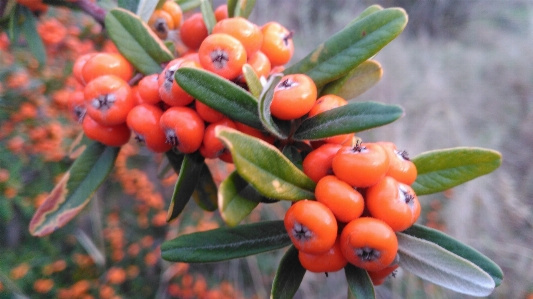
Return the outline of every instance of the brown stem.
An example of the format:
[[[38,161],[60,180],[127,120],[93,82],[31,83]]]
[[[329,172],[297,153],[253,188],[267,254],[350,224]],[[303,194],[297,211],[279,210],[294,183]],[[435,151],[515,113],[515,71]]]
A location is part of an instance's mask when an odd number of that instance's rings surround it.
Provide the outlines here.
[[[95,3],[90,0],[77,0],[75,3],[80,9],[91,16],[99,23],[103,26],[105,26],[104,21],[106,13],[106,11]]]

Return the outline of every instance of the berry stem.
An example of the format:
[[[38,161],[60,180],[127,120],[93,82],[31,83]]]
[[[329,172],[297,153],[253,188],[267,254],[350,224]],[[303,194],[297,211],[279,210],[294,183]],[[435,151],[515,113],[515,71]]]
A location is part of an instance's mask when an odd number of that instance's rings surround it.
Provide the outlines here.
[[[95,3],[89,0],[78,0],[74,2],[80,9],[91,16],[99,23],[104,27],[105,27],[104,21],[105,19],[106,11]]]

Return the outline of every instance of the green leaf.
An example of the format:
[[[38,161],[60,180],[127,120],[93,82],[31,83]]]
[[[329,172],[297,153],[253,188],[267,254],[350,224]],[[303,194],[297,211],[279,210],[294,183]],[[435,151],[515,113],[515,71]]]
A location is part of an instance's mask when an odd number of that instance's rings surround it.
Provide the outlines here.
[[[220,185],[218,195],[220,213],[226,224],[230,226],[235,226],[241,222],[259,203],[263,196],[256,191],[251,185],[239,176],[237,172],[232,172]]]
[[[240,0],[229,0],[227,1],[228,17],[231,18],[235,16],[235,12],[237,5],[239,1]]]
[[[327,84],[321,92],[321,95],[334,94],[348,100],[355,98],[363,93],[379,82],[383,73],[381,66],[377,61],[371,60],[367,60],[352,70],[346,75],[334,81]]]
[[[383,7],[379,5],[372,5],[367,8],[357,17],[348,24],[350,25],[366,17],[371,14],[375,13],[375,12],[383,10]]]
[[[201,102],[214,109],[222,113],[231,119],[240,122],[257,129],[263,129],[263,128],[258,116],[258,104],[255,98],[245,90],[239,86],[219,76],[204,70],[185,67],[181,67],[175,73],[175,80],[185,91]]]
[[[284,255],[280,262],[272,285],[271,296],[272,299],[292,299],[296,293],[302,281],[306,271],[301,264],[298,257],[298,250],[292,245]]]
[[[304,169],[302,165],[303,161],[302,155],[296,146],[292,145],[286,145],[288,146],[284,146],[282,150],[282,154],[290,160],[293,165],[297,166],[300,170]]]
[[[17,6],[17,1],[15,0],[6,0],[8,1],[3,1],[0,5],[0,25],[4,25],[2,23],[11,18],[15,12],[16,4]],[[0,28],[1,29],[3,29],[4,28]]]
[[[159,5],[166,0],[160,0],[156,1],[150,0],[142,0],[138,1],[138,5],[136,7],[136,13],[142,21],[147,22],[150,18],[157,6]],[[132,11],[134,10],[130,9],[128,9]]]
[[[214,211],[218,208],[217,199],[217,187],[213,179],[209,169],[205,163],[204,164],[201,171],[200,176],[195,189],[192,195],[193,198],[199,207],[200,206],[203,210],[210,211]]]
[[[136,68],[142,73],[146,75],[162,72],[161,64],[170,61],[174,58],[172,54],[165,45],[140,18],[131,12],[120,8],[115,8],[105,15],[105,27],[110,37],[122,55]]]
[[[316,184],[299,169],[276,148],[270,144],[259,139],[242,133],[236,130],[229,128],[220,126],[215,129],[215,134],[226,146],[231,152],[234,164],[239,175],[247,181],[264,196],[275,199],[296,201],[302,199],[314,199],[314,189]]]
[[[396,233],[399,245],[398,253],[400,257],[400,266],[404,269],[428,281],[459,293],[479,297],[491,295],[495,287],[495,283],[491,276],[482,269],[470,261],[455,254],[432,242],[402,233]]]
[[[255,5],[256,1],[257,0],[239,0],[236,2],[238,2],[236,6],[235,7],[235,11],[234,15],[235,17],[239,17],[248,18],[252,11]]]
[[[200,7],[204,22],[208,31],[208,35],[212,33],[213,28],[217,22],[214,13],[212,5],[210,0],[200,0]]]
[[[494,281],[496,286],[500,285],[503,279],[503,272],[499,266],[487,257],[475,249],[435,229],[415,224],[415,225],[404,231],[402,233],[432,242],[453,253],[474,263],[490,275]]]
[[[282,74],[273,74],[269,79],[260,96],[259,101],[259,116],[263,126],[270,133],[280,139],[284,140],[288,138],[288,132],[290,129],[290,122],[275,121],[271,115],[270,107],[272,102],[274,91],[276,87],[282,78]]]
[[[255,98],[259,98],[262,92],[263,88],[263,87],[260,80],[257,76],[257,75],[253,69],[249,64],[245,64],[242,69],[243,75],[245,79],[247,85],[250,92]]]
[[[182,10],[183,12],[187,12],[196,8],[200,6],[200,4],[201,0],[177,0],[177,2]]]
[[[165,153],[166,156],[169,161],[170,164],[176,173],[179,174],[183,160],[184,160],[185,156],[183,153],[180,153],[171,149]]]
[[[173,193],[167,216],[167,222],[168,222],[178,217],[190,199],[194,191],[199,180],[199,177],[202,171],[203,166],[205,165],[203,157],[198,153],[194,153],[185,155]]]
[[[326,84],[343,76],[358,65],[373,56],[387,44],[399,35],[403,30],[407,23],[407,15],[403,9],[399,8],[390,8],[377,11],[349,25],[320,45],[306,57],[284,71],[284,74],[304,73],[311,77],[319,89]]]
[[[71,166],[43,203],[34,214],[29,226],[29,230],[32,235],[40,237],[50,234],[66,224],[78,214],[79,214],[89,201],[92,196],[111,171],[120,148],[118,147],[109,147],[97,142],[91,142],[85,148],[82,153]]]
[[[471,147],[459,147],[455,148],[436,150],[423,153],[412,159],[417,169],[418,174],[416,180],[411,186],[418,196],[444,191],[478,177],[489,173],[498,168],[502,162],[502,158],[499,152],[487,149]]]
[[[20,10],[20,15],[24,20],[21,26],[22,31],[28,44],[29,49],[41,66],[46,65],[46,53],[44,45],[40,36],[37,30],[35,17],[31,11],[27,8],[23,6],[19,5],[18,7]]]
[[[294,134],[294,138],[300,140],[317,140],[341,134],[355,133],[384,125],[392,122],[403,116],[403,109],[395,105],[388,105],[376,102],[353,102],[346,105],[329,110],[307,119],[303,121]]]
[[[356,267],[351,264],[347,264],[344,269],[349,288],[349,291],[354,298],[361,299],[375,299],[376,297],[373,285],[371,280],[367,272],[363,269]]]
[[[161,257],[167,261],[178,262],[197,263],[216,262],[253,255],[282,248],[292,244],[284,226],[283,221],[265,221],[251,224],[240,225],[232,228],[224,227],[202,232],[197,232],[180,236],[172,240],[164,242],[161,246]]]

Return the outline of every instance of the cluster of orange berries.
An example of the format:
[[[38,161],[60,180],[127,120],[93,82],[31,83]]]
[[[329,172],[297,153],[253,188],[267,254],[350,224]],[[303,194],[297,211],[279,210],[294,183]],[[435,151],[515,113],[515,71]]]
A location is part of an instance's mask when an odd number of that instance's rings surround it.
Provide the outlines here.
[[[179,86],[174,79],[175,70],[184,67],[204,69],[240,84],[245,85],[242,73],[243,66],[248,63],[259,77],[268,77],[273,70],[278,71],[291,59],[294,49],[291,38],[293,34],[278,23],[271,22],[260,27],[242,17],[228,18],[226,5],[216,8],[215,14],[219,20],[208,35],[201,13],[193,14],[181,24],[182,12],[173,1],[166,1],[162,7],[154,12],[148,24],[156,34],[169,30],[179,29],[181,41],[189,50],[169,62],[161,73],[148,75],[139,80],[135,80],[133,66],[119,53],[93,53],[80,56],[75,62],[73,70],[74,76],[84,87],[83,92],[76,92],[69,101],[69,109],[82,126],[86,136],[109,146],[120,146],[128,142],[133,131],[135,138],[153,152],[162,153],[174,148],[186,154],[198,151],[206,158],[212,159],[217,158],[227,162],[232,162],[231,156],[220,140],[215,137],[215,127],[221,125],[236,129],[272,143],[275,137],[230,119],[223,114],[196,100]],[[283,80],[279,86],[286,99],[303,91],[303,96],[307,102],[303,111],[300,105],[280,104],[276,99],[272,105],[273,115],[282,119],[297,118],[307,113],[316,99],[316,88],[310,78],[304,75],[291,75]],[[292,86],[298,86],[298,90],[292,90]],[[311,94],[305,90],[315,90]]]
[[[421,208],[417,197],[410,185],[415,181],[417,174],[416,166],[409,160],[405,151],[398,151],[392,142],[361,143],[357,142],[356,146],[327,143],[322,145],[305,157],[303,161],[303,171],[317,183],[315,191],[316,200],[304,200],[296,202],[287,210],[284,221],[286,229],[294,245],[299,251],[299,259],[303,267],[312,272],[332,272],[340,270],[348,263],[367,270],[374,284],[380,285],[388,275],[398,267],[397,251],[398,243],[395,233],[406,229],[413,225],[420,215]]]

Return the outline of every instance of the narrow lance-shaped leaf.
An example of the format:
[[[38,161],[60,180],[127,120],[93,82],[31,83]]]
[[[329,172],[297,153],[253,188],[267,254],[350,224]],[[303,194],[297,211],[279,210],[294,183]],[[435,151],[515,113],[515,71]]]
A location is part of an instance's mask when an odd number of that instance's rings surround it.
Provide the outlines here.
[[[362,19],[367,16],[376,12],[379,11],[383,10],[383,7],[379,5],[371,5],[362,12],[362,13],[349,23],[349,25],[350,25]]]
[[[290,122],[276,121],[272,117],[270,108],[273,98],[274,91],[276,87],[282,78],[282,74],[275,74],[270,77],[259,98],[259,116],[263,126],[270,133],[280,139],[287,139],[288,132],[290,128]]]
[[[198,206],[207,211],[214,211],[218,208],[217,199],[217,187],[210,172],[209,167],[204,163],[195,189],[192,196]]]
[[[140,19],[144,21],[144,22],[148,22],[152,14],[158,5],[161,5],[161,1],[162,2],[167,0],[160,0],[156,1],[150,0],[138,0],[138,4],[136,10],[136,15],[138,15]]]
[[[184,13],[192,10],[195,9],[200,6],[201,0],[177,0],[177,2]]]
[[[323,86],[327,83],[340,78],[361,63],[374,55],[402,32],[407,23],[407,15],[403,9],[397,8],[389,8],[374,12],[348,26],[337,33],[321,44],[316,49],[303,59],[285,70],[283,74],[304,73],[311,77],[319,88]]]
[[[257,129],[263,128],[258,116],[258,104],[255,98],[245,90],[239,86],[217,75],[203,70],[193,68],[181,67],[175,73],[175,78],[180,87],[196,99],[210,107],[222,113],[231,119],[240,122]]]
[[[199,153],[194,153],[185,155],[174,190],[168,211],[167,218],[167,222],[168,222],[178,217],[190,199],[196,187],[204,164],[204,160]]]
[[[502,162],[502,158],[500,153],[496,151],[487,149],[471,147],[459,147],[455,148],[436,150],[423,153],[411,159],[416,166],[418,174],[416,181],[411,185],[417,195],[424,195],[444,191],[473,179],[491,172],[498,168]]]
[[[185,156],[183,153],[180,153],[173,150],[168,150],[165,154],[170,164],[176,173],[177,174],[179,174],[183,160],[184,160]]]
[[[238,258],[278,249],[285,247],[292,243],[284,227],[283,221],[265,221],[241,225],[231,228],[225,227],[201,232],[197,232],[180,236],[172,240],[164,242],[161,246],[161,255],[164,260],[175,262],[198,263],[215,262]]]
[[[259,203],[261,200],[262,195],[257,192],[251,185],[239,176],[237,172],[234,172],[228,176],[220,185],[218,193],[218,204],[220,213],[226,224],[230,226],[235,226],[241,222]]]
[[[115,8],[106,14],[105,21],[106,30],[119,51],[136,68],[145,75],[162,72],[161,64],[169,61],[173,59],[173,55],[164,44],[140,18],[131,12],[120,8]]]
[[[252,11],[255,5],[256,1],[257,0],[239,0],[236,2],[238,2],[236,6],[235,7],[235,11],[234,16],[242,17],[244,18],[248,18]]]
[[[298,250],[292,245],[287,251],[281,260],[279,265],[272,285],[271,296],[272,299],[292,299],[298,290],[306,271],[301,264],[298,257]]]
[[[263,87],[260,80],[250,64],[245,64],[242,69],[243,75],[245,79],[247,85],[250,92],[255,98],[259,98],[262,92],[263,88]]]
[[[211,2],[210,0],[201,0],[200,3],[200,7],[204,22],[208,31],[208,34],[211,34],[214,27],[217,21],[216,20]]]
[[[239,0],[228,0],[227,3],[227,5],[228,17],[231,18],[235,16],[235,11],[238,4]]]
[[[377,83],[378,83],[382,76],[383,72],[381,66],[377,61],[371,60],[367,60],[352,70],[346,75],[334,81],[327,84],[321,92],[321,95],[334,94],[347,100],[353,99],[365,92]]]
[[[404,231],[402,233],[432,242],[457,255],[470,261],[478,266],[490,275],[494,281],[496,286],[500,285],[503,279],[503,272],[499,266],[487,257],[475,249],[437,230],[416,224]]]
[[[314,189],[316,184],[299,169],[276,148],[270,144],[259,139],[242,133],[236,130],[229,128],[220,126],[215,129],[215,135],[226,145],[227,149],[231,152],[234,164],[238,173],[264,196],[274,199],[287,200],[314,199]]]
[[[294,138],[300,140],[316,140],[341,134],[355,133],[384,125],[392,122],[403,116],[403,109],[395,105],[390,105],[374,102],[353,102],[346,105],[329,110],[307,119],[303,121],[294,134]]]
[[[32,235],[40,237],[50,234],[66,224],[78,214],[79,214],[89,201],[93,194],[108,175],[112,169],[120,148],[116,147],[109,147],[97,142],[91,142],[85,149],[72,165],[35,213],[29,225],[29,230]]]
[[[349,291],[354,298],[361,299],[376,299],[374,288],[371,280],[366,270],[356,267],[349,263],[344,269],[349,288]]]
[[[495,283],[491,276],[473,263],[427,240],[421,239],[402,233],[397,233],[399,246],[398,253],[400,257],[400,266],[404,269],[424,279],[433,283],[463,294],[480,297],[490,295],[493,291],[495,287]]]

